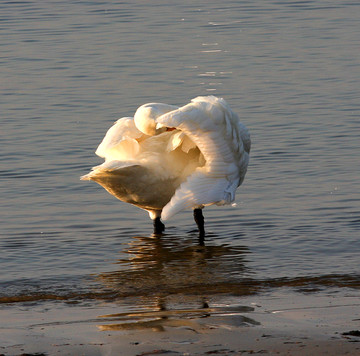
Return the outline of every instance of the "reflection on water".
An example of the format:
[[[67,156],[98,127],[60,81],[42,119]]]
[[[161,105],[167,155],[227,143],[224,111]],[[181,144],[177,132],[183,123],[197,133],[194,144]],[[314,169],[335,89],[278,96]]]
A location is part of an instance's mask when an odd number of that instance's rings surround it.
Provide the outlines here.
[[[166,235],[152,238],[146,237],[134,237],[121,253],[127,257],[117,260],[118,270],[98,274],[99,279],[106,287],[116,291],[116,295],[140,295],[144,296],[153,295],[159,296],[173,294],[186,294],[205,295],[217,293],[231,292],[233,284],[244,279],[250,272],[246,265],[246,256],[249,252],[246,247],[236,247],[224,244],[217,245],[210,241],[202,246],[197,246],[191,243],[187,243],[175,236]],[[249,290],[238,291],[236,293],[248,294]]]
[[[180,327],[199,332],[205,328],[229,328],[260,324],[252,316],[245,315],[255,311],[252,307],[239,305],[242,297],[252,295],[267,288],[276,288],[291,287],[303,292],[311,292],[330,287],[337,286],[359,288],[359,277],[346,275],[327,275],[312,277],[257,279],[247,265],[250,258],[250,250],[244,246],[233,246],[219,243],[214,236],[210,237],[205,245],[195,246],[192,240],[184,241],[183,237],[168,234],[163,236],[143,237],[134,237],[124,247],[116,264],[117,268],[112,271],[100,273],[96,277],[105,291],[110,292],[119,312],[99,316],[98,328],[102,331],[117,330],[139,330],[150,329],[154,331],[163,331],[170,327]],[[131,305],[130,312],[124,312],[125,299]],[[219,305],[219,299],[224,301]]]
[[[97,261],[98,273],[93,273],[86,276],[59,277],[54,281],[46,278],[27,281],[23,280],[1,283],[0,296],[0,304],[11,303],[38,302],[46,300],[53,300],[71,302],[104,301],[120,303],[133,298],[131,302],[136,310],[143,307],[158,308],[160,298],[167,307],[170,299],[172,304],[187,303],[199,305],[215,296],[224,295],[241,297],[256,294],[267,289],[282,288],[289,288],[304,292],[311,292],[334,287],[360,289],[360,276],[356,274],[305,274],[301,276],[289,277],[278,276],[274,271],[271,277],[262,276],[253,266],[254,254],[253,248],[225,243],[223,236],[208,234],[205,245],[194,244],[195,234],[181,235],[167,233],[162,236],[138,237],[129,237],[128,232],[126,241],[117,245],[113,245],[112,250],[122,246],[122,251],[112,253],[115,258],[104,260],[104,251],[99,250],[98,254],[103,257]],[[72,263],[83,263],[83,255],[72,258]],[[110,239],[123,238],[116,233]],[[264,264],[269,263],[268,259],[261,262]],[[94,258],[88,262],[94,264]],[[96,268],[90,264],[91,269]]]
[[[159,298],[157,307],[150,311],[145,311],[129,313],[123,313],[104,315],[98,317],[104,320],[102,324],[98,326],[101,331],[116,330],[135,330],[150,329],[154,331],[164,331],[169,327],[185,327],[196,332],[202,328],[213,327],[236,327],[252,325],[259,325],[260,323],[249,317],[242,315],[254,311],[254,308],[246,306],[216,306],[210,307],[208,303],[204,300],[202,304],[199,303],[198,308],[184,309],[168,309],[163,298]]]
[[[146,237],[134,237],[121,252],[125,256],[117,261],[118,270],[99,274],[98,278],[107,290],[111,289],[118,296],[132,297],[132,304],[135,310],[129,313],[119,313],[100,316],[102,324],[98,326],[100,330],[129,330],[150,329],[154,331],[163,331],[169,327],[185,327],[196,332],[200,329],[218,324],[232,326],[257,325],[256,321],[242,314],[254,310],[245,306],[235,306],[213,305],[212,299],[214,295],[235,293],[244,295],[255,292],[252,288],[247,288],[245,284],[241,286],[237,283],[249,275],[249,270],[246,266],[246,256],[249,252],[246,247],[235,247],[224,244],[217,245],[211,239],[204,245],[197,246],[190,242],[184,242],[179,236],[167,235],[160,236],[153,235],[152,238]]]
[[[72,287],[71,282],[57,289],[46,283],[35,290],[22,290],[23,294],[9,295],[0,295],[0,303],[6,303],[6,309],[11,305],[17,310],[21,309],[30,310],[41,305],[45,301],[63,301],[73,306],[90,306],[93,310],[91,318],[80,315],[72,319],[59,322],[55,317],[54,325],[77,323],[90,323],[102,331],[114,331],[151,330],[157,332],[164,331],[170,328],[185,329],[195,335],[205,330],[214,328],[231,329],[239,327],[259,325],[257,303],[249,304],[249,298],[255,298],[259,292],[270,289],[289,287],[304,292],[312,292],[333,287],[360,288],[359,275],[320,275],[289,278],[259,278],[249,266],[253,257],[250,248],[243,246],[234,246],[223,242],[222,238],[209,234],[205,245],[194,245],[194,236],[183,236],[168,233],[161,236],[137,237],[128,238],[118,253],[118,260],[103,262],[101,272],[94,275],[91,281],[78,280]]]

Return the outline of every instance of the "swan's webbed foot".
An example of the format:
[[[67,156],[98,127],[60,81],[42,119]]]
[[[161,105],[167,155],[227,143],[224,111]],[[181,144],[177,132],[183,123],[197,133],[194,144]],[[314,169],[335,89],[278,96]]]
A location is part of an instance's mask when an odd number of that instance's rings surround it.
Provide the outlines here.
[[[193,212],[194,216],[194,219],[198,227],[199,231],[199,241],[200,245],[203,245],[204,243],[205,234],[204,223],[204,218],[202,213],[202,209],[198,208],[196,210],[195,208]]]
[[[156,217],[153,221],[154,230],[154,234],[162,234],[165,229],[165,226],[161,221],[160,217]]]

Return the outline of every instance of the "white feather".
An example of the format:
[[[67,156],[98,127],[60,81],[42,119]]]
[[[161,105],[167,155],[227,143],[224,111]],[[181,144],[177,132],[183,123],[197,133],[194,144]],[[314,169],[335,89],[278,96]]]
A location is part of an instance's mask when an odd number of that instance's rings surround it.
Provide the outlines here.
[[[138,151],[138,147],[136,139],[140,138],[145,135],[136,128],[135,124],[133,119],[129,117],[125,117],[116,121],[113,126],[109,129],[104,138],[98,147],[95,153],[106,160],[119,159],[126,159],[132,157],[136,155]]]
[[[203,207],[214,204],[221,205],[231,203],[235,197],[235,191],[244,179],[248,165],[251,142],[249,132],[224,100],[213,96],[195,98],[188,104],[182,107],[156,103],[142,105],[136,112],[134,118],[125,118],[118,120],[108,132],[95,153],[106,159],[104,163],[82,178],[96,181],[118,198],[149,211],[151,217],[160,216],[166,220],[183,209]]]

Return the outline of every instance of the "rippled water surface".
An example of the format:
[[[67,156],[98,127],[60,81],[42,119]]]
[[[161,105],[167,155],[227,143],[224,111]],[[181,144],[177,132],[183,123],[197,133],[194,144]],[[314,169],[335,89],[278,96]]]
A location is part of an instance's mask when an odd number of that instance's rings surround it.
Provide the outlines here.
[[[241,296],[283,286],[306,290],[360,286],[360,187],[359,183],[360,89],[359,40],[360,36],[359,1],[219,1],[128,1],[34,1],[0,2],[1,143],[0,302],[18,303],[26,301],[61,300],[94,303],[98,300],[119,301],[144,308],[159,304],[159,298],[178,297],[182,302],[194,295],[207,297],[219,294]],[[237,192],[237,207],[205,208],[207,235],[205,246],[199,246],[191,212],[182,212],[168,222],[166,234],[160,238],[151,237],[152,225],[145,212],[117,200],[95,183],[80,182],[78,178],[101,161],[93,153],[105,132],[118,117],[132,115],[140,104],[156,101],[182,106],[195,96],[211,94],[224,97],[250,130],[253,142],[249,169],[244,183]]]

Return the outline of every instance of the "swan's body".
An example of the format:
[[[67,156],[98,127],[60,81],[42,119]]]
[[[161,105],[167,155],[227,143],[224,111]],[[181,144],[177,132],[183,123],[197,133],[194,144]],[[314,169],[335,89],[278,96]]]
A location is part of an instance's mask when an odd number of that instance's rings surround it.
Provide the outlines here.
[[[110,193],[119,199],[148,211],[154,222],[156,232],[164,229],[160,219],[166,220],[181,210],[189,208],[194,209],[194,217],[200,229],[200,235],[204,234],[201,210],[204,206],[216,204],[220,205],[229,204],[234,200],[237,187],[243,182],[247,170],[251,142],[249,132],[224,100],[211,96],[194,98],[191,103],[180,108],[166,104],[152,103],[141,106],[136,112],[134,118],[121,118],[110,128],[95,153],[106,160],[103,164],[94,168],[90,173],[82,177],[83,180],[93,180],[100,184]]]

